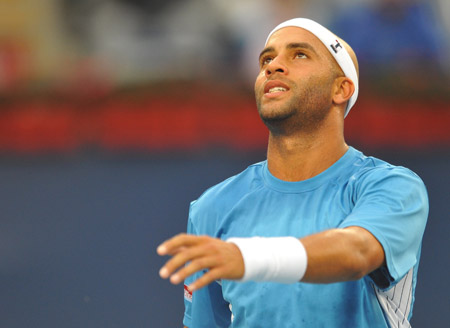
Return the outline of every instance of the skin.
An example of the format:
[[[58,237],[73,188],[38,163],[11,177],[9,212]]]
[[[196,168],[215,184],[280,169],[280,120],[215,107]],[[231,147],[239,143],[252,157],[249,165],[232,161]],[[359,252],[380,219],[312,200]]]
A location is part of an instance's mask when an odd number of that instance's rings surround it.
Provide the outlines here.
[[[269,170],[275,177],[287,181],[301,181],[316,176],[334,164],[348,149],[344,139],[344,114],[347,103],[355,89],[352,81],[344,75],[332,56],[322,43],[312,33],[297,27],[287,27],[274,32],[260,57],[260,70],[255,83],[255,94],[259,115],[270,131],[267,157]],[[328,283],[360,279],[384,264],[385,258],[382,246],[372,234],[363,228],[354,226],[343,229],[331,229],[299,239],[306,249],[308,260],[306,272],[301,281],[312,283]],[[212,237],[180,234],[162,243],[157,249],[158,254],[172,256],[160,270],[160,276],[177,284],[197,271],[209,269],[204,275],[188,287],[192,291],[197,290],[218,279],[228,279],[235,280],[243,277],[245,268],[241,253],[236,245]],[[282,86],[287,90],[268,94],[265,90],[269,86]],[[340,40],[346,48],[357,68],[356,56],[353,51],[344,41]]]

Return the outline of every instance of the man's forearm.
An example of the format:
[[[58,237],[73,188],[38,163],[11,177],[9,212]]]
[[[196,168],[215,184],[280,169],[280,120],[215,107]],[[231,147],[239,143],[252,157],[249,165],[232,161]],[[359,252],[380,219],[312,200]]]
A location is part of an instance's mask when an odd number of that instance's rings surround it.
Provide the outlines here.
[[[384,262],[384,252],[382,246],[378,241],[371,233],[364,229],[359,227],[351,227],[344,229],[333,229],[329,230],[302,238],[301,240],[304,245],[308,255],[308,266],[302,281],[314,283],[329,283],[343,281],[355,280],[359,279],[380,267]]]
[[[300,281],[315,283],[329,283],[341,281],[356,280],[375,270],[384,263],[384,251],[377,239],[368,231],[356,226],[343,229],[332,229],[299,239],[306,251],[307,261],[306,272]],[[202,270],[208,269],[199,279],[189,286],[192,291],[203,287],[215,280],[222,279],[237,280],[242,279],[246,270],[253,270],[244,266],[253,261],[244,261],[245,256],[236,244],[226,242],[219,239],[206,236],[197,236],[181,234],[165,242],[158,247],[158,254],[163,255],[169,255],[173,256],[160,270],[161,278],[170,278],[172,283],[177,284],[196,272]],[[268,257],[263,249],[259,253],[254,253],[250,256],[259,256],[256,263],[267,266],[266,270],[272,270],[273,265],[280,265],[289,266],[298,259],[297,254],[293,254],[291,262],[285,258],[287,253],[292,253],[292,249],[277,249],[277,251],[284,261],[272,260],[276,253]],[[279,276],[268,275],[267,281],[279,281]],[[281,266],[277,271],[282,275],[287,268]],[[265,267],[258,269],[262,272]]]

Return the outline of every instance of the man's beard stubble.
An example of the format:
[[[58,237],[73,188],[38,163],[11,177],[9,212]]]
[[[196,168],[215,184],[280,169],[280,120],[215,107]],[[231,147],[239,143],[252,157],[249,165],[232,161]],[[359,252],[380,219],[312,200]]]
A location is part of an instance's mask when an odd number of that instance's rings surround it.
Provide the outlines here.
[[[320,87],[314,86],[304,88],[301,92],[294,92],[297,90],[290,90],[294,94],[289,101],[285,102],[270,112],[264,111],[260,98],[256,97],[256,102],[259,114],[263,122],[268,128],[272,135],[287,135],[299,132],[303,132],[310,133],[316,131],[321,125],[329,113],[332,102],[329,92],[323,92],[328,89],[321,85]]]

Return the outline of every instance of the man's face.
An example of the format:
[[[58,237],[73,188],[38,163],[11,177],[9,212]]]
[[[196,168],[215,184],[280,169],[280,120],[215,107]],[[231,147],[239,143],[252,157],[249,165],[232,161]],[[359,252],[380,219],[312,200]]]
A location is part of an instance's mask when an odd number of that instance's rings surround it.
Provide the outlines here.
[[[316,127],[327,115],[332,104],[332,98],[331,93],[332,85],[337,73],[332,56],[321,42],[312,33],[297,27],[287,27],[277,31],[272,35],[260,56],[260,70],[255,83],[255,94],[258,111],[262,119],[272,132],[277,128],[310,129]]]

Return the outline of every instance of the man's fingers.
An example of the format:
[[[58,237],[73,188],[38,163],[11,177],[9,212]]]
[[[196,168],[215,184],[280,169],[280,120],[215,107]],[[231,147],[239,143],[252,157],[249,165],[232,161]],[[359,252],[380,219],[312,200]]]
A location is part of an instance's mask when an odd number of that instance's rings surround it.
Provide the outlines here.
[[[202,247],[197,247],[193,246],[195,247],[186,248],[174,256],[161,268],[160,273],[161,278],[168,278],[174,272],[179,268],[184,265],[188,262],[194,260],[199,257],[204,256],[207,250]]]
[[[188,289],[192,292],[200,289],[215,281],[216,280],[220,279],[220,278],[222,274],[222,269],[218,268],[217,269],[213,269],[209,271],[204,273],[201,277],[188,286]]]
[[[191,285],[194,290],[201,288],[215,280],[222,279],[240,279],[244,274],[245,269],[243,260],[239,249],[236,245],[214,238],[207,236],[199,236],[180,234],[160,245],[157,250],[160,255],[170,255],[174,256],[161,268],[159,275],[164,279],[169,278],[172,283],[177,284],[184,280],[188,277],[197,272],[207,269],[205,273],[196,281]]]
[[[192,246],[201,242],[201,239],[197,236],[185,234],[179,234],[172,238],[167,240],[158,246],[157,251],[158,255],[174,255],[180,248],[188,246]]]
[[[211,257],[203,257],[192,261],[186,266],[182,268],[170,277],[170,281],[174,284],[177,284],[184,280],[188,277],[196,272],[213,267],[217,264],[214,257],[210,256]]]

